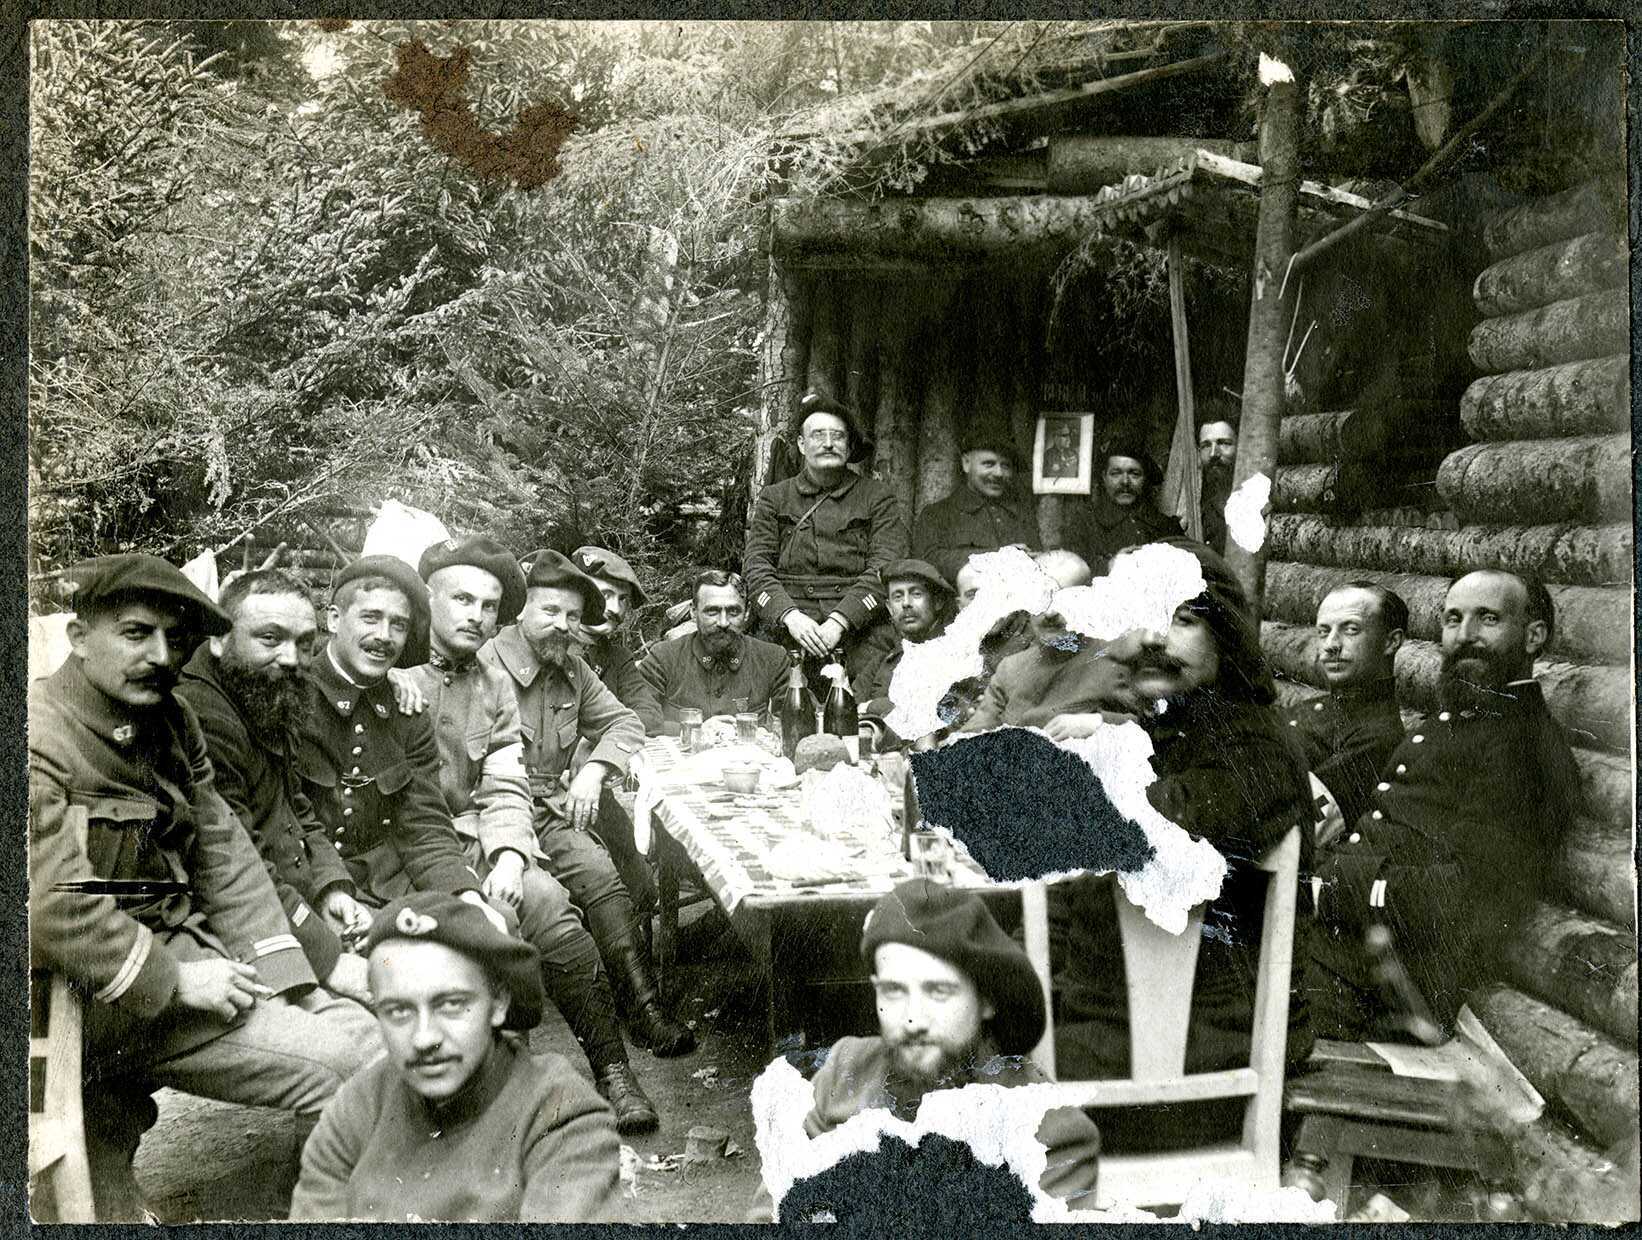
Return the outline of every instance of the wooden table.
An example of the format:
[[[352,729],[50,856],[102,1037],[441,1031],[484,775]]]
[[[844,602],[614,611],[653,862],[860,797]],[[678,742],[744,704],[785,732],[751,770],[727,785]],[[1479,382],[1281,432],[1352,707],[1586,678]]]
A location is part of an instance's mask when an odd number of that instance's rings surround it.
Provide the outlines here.
[[[867,911],[894,886],[912,876],[912,866],[899,856],[900,841],[886,832],[878,862],[890,871],[809,886],[774,876],[768,865],[771,848],[796,832],[805,832],[799,787],[741,798],[713,785],[688,784],[668,777],[685,758],[675,737],[652,738],[633,766],[659,795],[651,818],[658,871],[660,925],[656,943],[657,971],[664,998],[675,985],[680,876],[693,866],[768,980],[767,1033],[772,1050],[786,1052],[809,1045],[798,1000],[803,988],[830,990],[846,1005],[860,1003],[867,972],[858,955],[860,928]],[[960,844],[954,851],[954,881],[958,886],[984,888],[1001,920],[1018,922],[1019,892],[996,887]]]

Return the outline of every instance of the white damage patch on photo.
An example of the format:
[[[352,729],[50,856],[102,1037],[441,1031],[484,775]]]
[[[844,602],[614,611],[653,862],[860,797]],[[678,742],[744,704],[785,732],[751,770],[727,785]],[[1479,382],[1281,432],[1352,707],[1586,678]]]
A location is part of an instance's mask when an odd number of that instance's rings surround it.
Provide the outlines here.
[[[980,643],[997,623],[1018,610],[1037,615],[1052,610],[1063,616],[1067,628],[1101,641],[1112,640],[1135,628],[1166,629],[1177,606],[1203,592],[1205,583],[1198,559],[1183,547],[1152,543],[1115,559],[1110,576],[1095,579],[1089,586],[1062,589],[1023,551],[1013,547],[979,555],[969,561],[978,578],[978,592],[969,606],[958,613],[941,637],[904,646],[903,656],[892,677],[888,694],[894,706],[886,721],[901,737],[925,736],[944,725],[935,708],[955,683],[984,672]]]
[[[1267,520],[1265,514],[1271,498],[1272,482],[1262,471],[1245,480],[1228,498],[1224,506],[1224,513],[1229,537],[1244,550],[1252,554],[1258,552],[1264,544],[1267,531]]]
[[[982,555],[971,561],[980,578],[978,594],[940,638],[907,646],[888,690],[895,706],[887,722],[902,736],[923,736],[943,726],[935,708],[956,681],[984,671],[978,644],[995,623],[1018,609],[1041,613],[1053,607],[1070,628],[1102,642],[1112,640],[1135,628],[1166,630],[1178,606],[1202,593],[1206,585],[1198,558],[1183,547],[1152,543],[1116,558],[1109,576],[1096,579],[1090,586],[1060,589],[1026,554],[1014,548]],[[1100,779],[1113,806],[1141,827],[1155,852],[1142,868],[1119,876],[1128,898],[1168,933],[1182,932],[1191,908],[1218,895],[1226,870],[1224,859],[1208,841],[1195,840],[1150,805],[1145,792],[1154,780],[1151,740],[1137,723],[1103,725],[1088,737],[1059,743],[1083,759]]]
[[[1130,902],[1143,910],[1151,921],[1171,934],[1184,931],[1191,908],[1218,896],[1226,874],[1226,859],[1207,840],[1194,838],[1152,806],[1145,791],[1156,780],[1150,761],[1154,751],[1150,738],[1137,723],[1125,722],[1099,725],[1090,736],[1060,741],[1061,747],[1081,757],[1096,774],[1114,808],[1139,826],[1154,850],[1152,858],[1138,870],[1118,872],[1118,880]]]
[[[1009,1087],[979,1084],[925,1094],[914,1121],[901,1121],[883,1109],[861,1111],[836,1128],[810,1138],[803,1125],[814,1103],[813,1086],[785,1059],[777,1058],[754,1081],[751,1096],[763,1181],[779,1213],[781,1201],[797,1181],[820,1174],[850,1155],[879,1149],[886,1135],[915,1146],[929,1133],[966,1143],[980,1163],[1009,1167],[1033,1197],[1032,1222],[1128,1222],[1159,1221],[1151,1212],[1117,1204],[1122,1182],[1103,1172],[1093,1202],[1079,1200],[1074,1207],[1045,1193],[1038,1184],[1047,1167],[1047,1151],[1036,1135],[1046,1110],[1077,1104],[1085,1093],[1077,1084],[1045,1084]],[[1192,1189],[1174,1222],[1332,1222],[1336,1216],[1333,1202],[1313,1202],[1302,1188],[1263,1190],[1223,1182]]]

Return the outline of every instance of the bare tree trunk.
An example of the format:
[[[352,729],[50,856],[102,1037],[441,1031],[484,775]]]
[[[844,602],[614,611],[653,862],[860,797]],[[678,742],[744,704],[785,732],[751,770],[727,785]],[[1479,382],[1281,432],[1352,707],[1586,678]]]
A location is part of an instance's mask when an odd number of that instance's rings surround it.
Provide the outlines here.
[[[834,276],[821,276],[816,280],[813,298],[814,308],[809,346],[807,390],[812,390],[833,398],[840,397],[839,371],[841,367],[842,344],[840,339],[841,313],[841,280]]]
[[[805,334],[808,324],[807,290],[795,274],[783,270],[772,258],[768,273],[765,328],[760,364],[760,395],[759,428],[755,444],[749,503],[755,500],[762,487],[778,479],[772,477],[776,444],[795,405],[805,361]]]
[[[1273,81],[1268,89],[1260,136],[1262,175],[1254,258],[1253,291],[1248,327],[1238,452],[1233,476],[1234,488],[1258,473],[1275,479],[1280,422],[1284,401],[1285,295],[1281,287],[1293,249],[1294,222],[1300,182],[1299,143],[1302,92],[1291,74],[1288,80]],[[1254,617],[1260,616],[1266,546],[1256,552],[1247,551],[1228,533],[1226,548],[1227,561],[1246,592]]]

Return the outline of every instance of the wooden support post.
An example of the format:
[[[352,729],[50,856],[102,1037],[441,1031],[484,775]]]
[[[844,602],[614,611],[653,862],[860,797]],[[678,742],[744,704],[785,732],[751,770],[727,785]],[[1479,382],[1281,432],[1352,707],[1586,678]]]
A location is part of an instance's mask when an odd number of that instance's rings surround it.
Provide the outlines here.
[[[842,280],[838,277],[823,276],[816,281],[814,292],[814,310],[808,360],[808,380],[804,390],[818,392],[835,399],[842,397],[839,375],[842,362],[843,343],[841,339],[842,297]]]
[[[807,290],[795,274],[782,268],[772,257],[768,270],[764,340],[760,360],[760,392],[759,427],[754,449],[753,472],[749,496],[749,506],[764,486],[781,479],[773,476],[775,449],[791,411],[795,408],[800,386],[805,378],[807,324],[809,312]]]
[[[1174,505],[1173,511],[1184,519],[1186,532],[1194,540],[1202,540],[1201,475],[1196,446],[1195,400],[1184,286],[1184,259],[1179,235],[1171,233],[1166,244],[1178,413],[1166,470],[1165,495]]]
[[[1287,321],[1282,283],[1292,252],[1295,217],[1300,183],[1299,148],[1302,91],[1291,73],[1286,80],[1273,80],[1268,87],[1260,133],[1262,174],[1246,351],[1238,451],[1233,476],[1234,489],[1259,472],[1275,480],[1280,421],[1285,397],[1283,351]],[[1228,533],[1225,558],[1247,594],[1254,617],[1259,617],[1266,551],[1248,552]]]

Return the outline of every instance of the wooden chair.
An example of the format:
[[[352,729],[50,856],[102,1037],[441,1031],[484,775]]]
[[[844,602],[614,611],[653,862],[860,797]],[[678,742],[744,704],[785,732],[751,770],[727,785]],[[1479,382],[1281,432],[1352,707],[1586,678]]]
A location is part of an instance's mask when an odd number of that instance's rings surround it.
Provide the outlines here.
[[[85,1138],[82,1095],[82,1015],[80,1001],[63,976],[36,969],[30,974],[31,1024],[29,1071],[30,1090],[28,1168],[31,1187],[44,1188],[48,1183],[55,1206],[55,1222],[92,1222],[95,1218],[90,1171]],[[88,827],[85,808],[70,807],[65,829],[78,831],[84,840]]]
[[[1184,932],[1176,936],[1161,929],[1117,889],[1114,893],[1126,969],[1132,1074],[1126,1079],[1080,1082],[1078,1105],[1101,1107],[1139,1106],[1243,1098],[1248,1100],[1240,1139],[1192,1149],[1151,1154],[1102,1154],[1096,1206],[1168,1207],[1182,1204],[1189,1189],[1200,1180],[1230,1181],[1265,1191],[1279,1187],[1279,1131],[1282,1107],[1300,838],[1297,827],[1256,864],[1269,875],[1254,1007],[1250,1066],[1188,1075],[1185,1065],[1191,1001],[1204,908],[1193,909]],[[1022,889],[1027,949],[1048,995],[1050,986],[1046,886],[1037,882]],[[1033,1057],[1048,1075],[1054,1076],[1052,1019]]]

